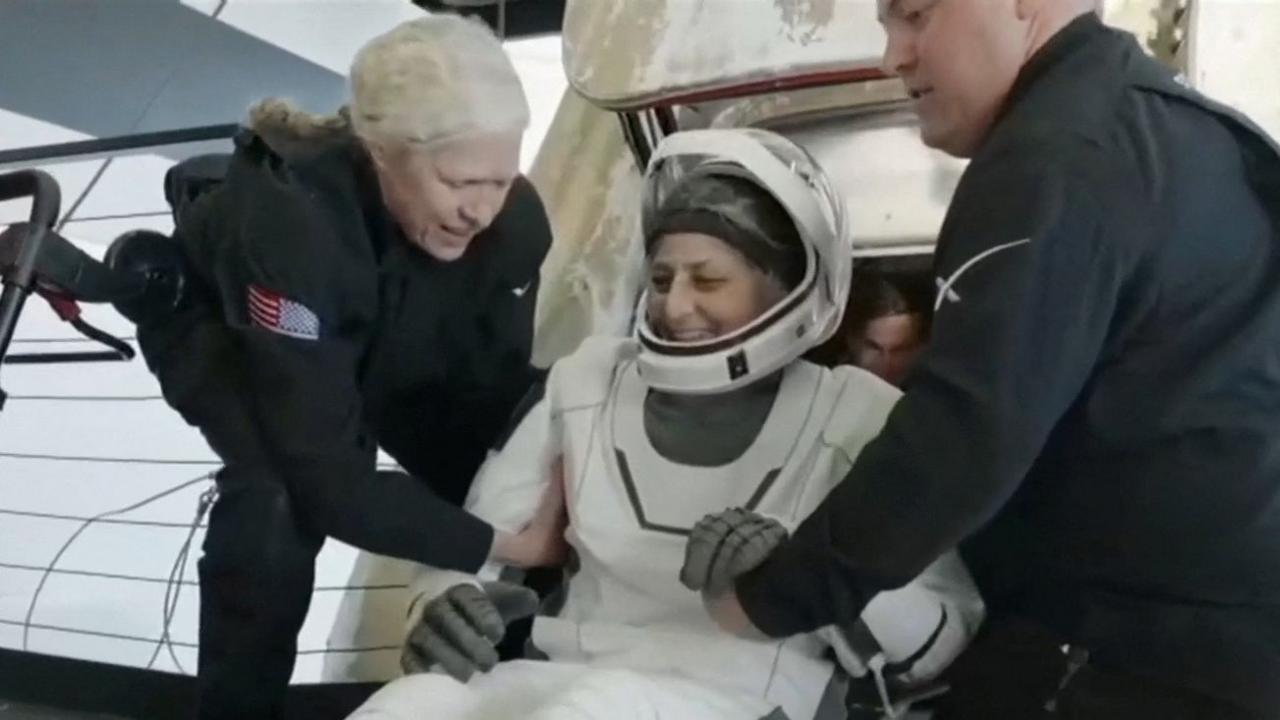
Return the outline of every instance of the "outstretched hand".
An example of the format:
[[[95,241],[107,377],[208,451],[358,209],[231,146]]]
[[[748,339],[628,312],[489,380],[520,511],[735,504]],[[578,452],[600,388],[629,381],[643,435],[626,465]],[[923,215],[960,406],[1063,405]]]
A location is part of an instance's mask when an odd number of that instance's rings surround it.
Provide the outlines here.
[[[564,489],[564,471],[563,458],[558,456],[550,469],[550,480],[542,495],[533,517],[519,533],[496,532],[491,557],[504,564],[522,568],[559,566],[564,562],[569,550],[564,535],[568,520]]]

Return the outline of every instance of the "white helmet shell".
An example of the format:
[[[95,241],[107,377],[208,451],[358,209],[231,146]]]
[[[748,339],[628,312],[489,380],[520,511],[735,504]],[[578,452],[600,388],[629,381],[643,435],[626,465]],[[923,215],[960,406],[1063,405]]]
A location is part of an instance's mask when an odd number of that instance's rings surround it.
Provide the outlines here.
[[[773,373],[831,337],[839,326],[849,292],[852,246],[844,200],[809,153],[783,136],[760,129],[711,129],[678,132],[664,139],[654,153],[645,174],[645,191],[641,219],[643,237],[649,237],[666,198],[692,177],[706,175],[739,177],[754,183],[778,201],[795,224],[806,253],[807,267],[802,280],[779,302],[750,323],[732,333],[706,341],[676,342],[663,339],[652,329],[647,316],[648,288],[640,295],[636,333],[640,345],[637,361],[640,375],[653,389],[684,394],[711,394],[734,390]]]

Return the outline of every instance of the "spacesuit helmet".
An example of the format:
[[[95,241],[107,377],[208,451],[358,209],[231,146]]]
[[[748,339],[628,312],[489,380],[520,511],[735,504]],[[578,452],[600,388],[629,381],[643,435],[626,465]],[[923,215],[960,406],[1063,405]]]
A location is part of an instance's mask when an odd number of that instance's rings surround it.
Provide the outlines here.
[[[645,174],[640,229],[647,246],[666,231],[673,213],[699,212],[727,229],[718,235],[758,236],[763,241],[750,244],[766,251],[756,254],[755,263],[772,262],[777,266],[763,269],[787,280],[788,294],[746,325],[716,338],[684,342],[662,337],[647,313],[650,289],[646,287],[639,300],[635,333],[639,342],[638,372],[653,389],[686,394],[713,394],[742,387],[775,372],[830,337],[839,326],[849,291],[852,244],[844,201],[820,166],[804,149],[781,135],[760,129],[709,129],[677,132],[664,140],[654,152]],[[745,182],[767,193],[784,212],[795,232],[780,233],[760,220],[766,215],[750,212],[751,203],[728,198],[722,188]],[[788,253],[780,234],[796,239],[801,246]],[[742,251],[743,242],[728,242]],[[718,184],[720,192],[706,190]]]

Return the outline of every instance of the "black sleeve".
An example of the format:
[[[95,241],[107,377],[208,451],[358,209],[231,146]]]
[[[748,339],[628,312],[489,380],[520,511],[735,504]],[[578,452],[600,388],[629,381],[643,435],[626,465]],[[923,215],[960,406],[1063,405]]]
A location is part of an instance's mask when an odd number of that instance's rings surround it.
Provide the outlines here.
[[[848,474],[790,540],[764,564],[738,581],[739,600],[755,625],[772,636],[784,636],[854,619],[877,592],[898,587],[915,578],[929,563],[988,521],[1013,494],[1043,447],[1052,428],[1075,400],[1097,363],[1114,316],[1128,262],[1116,238],[1103,233],[1103,210],[1080,182],[1068,182],[1063,173],[1003,166],[997,176],[967,178],[958,191],[941,234],[936,265],[940,288],[932,342],[879,437],[865,448]]]
[[[217,283],[228,325],[238,341],[252,394],[251,412],[271,454],[276,474],[283,479],[302,517],[313,529],[363,549],[443,568],[474,571],[484,562],[492,542],[492,529],[485,523],[433,494],[426,484],[400,472],[376,472],[376,447],[365,427],[357,372],[366,336],[376,318],[377,288],[375,265],[359,253],[362,229],[356,213],[343,214],[315,193],[297,186],[280,167],[236,181],[235,168],[226,186],[234,210],[220,230],[235,235],[220,257]]]

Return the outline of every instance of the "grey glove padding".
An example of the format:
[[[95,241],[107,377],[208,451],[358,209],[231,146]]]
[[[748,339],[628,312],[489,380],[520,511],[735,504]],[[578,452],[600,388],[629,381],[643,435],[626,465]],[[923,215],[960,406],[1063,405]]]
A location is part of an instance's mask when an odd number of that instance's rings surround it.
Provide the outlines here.
[[[680,574],[680,580],[687,588],[715,597],[730,589],[734,578],[760,565],[776,547],[788,537],[788,531],[777,521],[740,508],[734,508],[708,515],[697,523],[691,532],[686,547],[685,561]]]
[[[465,583],[453,586],[426,604],[406,641],[401,658],[401,665],[406,674],[425,672],[437,662],[449,676],[465,683],[476,671],[487,672],[497,664],[498,657],[495,646],[502,639],[507,623],[535,614],[539,606],[538,596],[531,588],[499,581],[484,584],[480,587]]]

